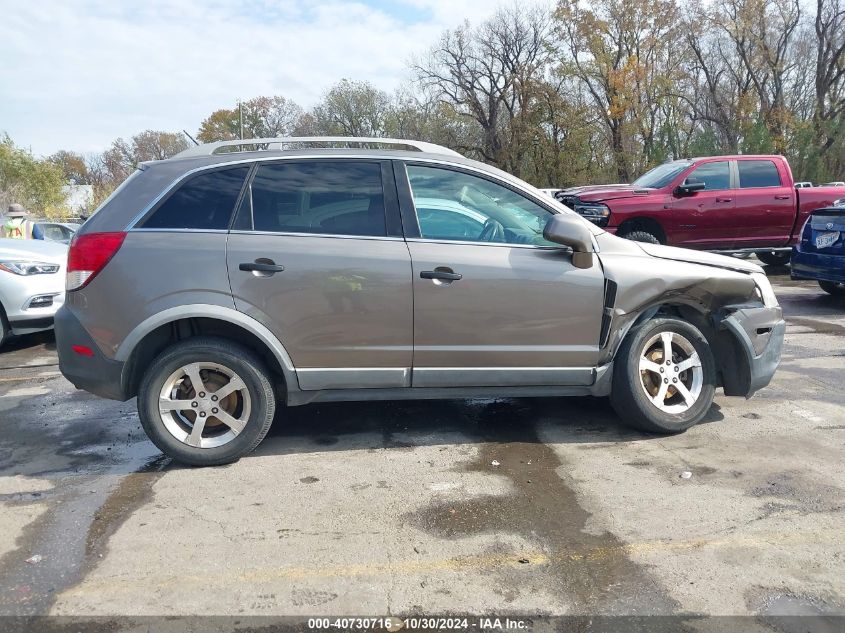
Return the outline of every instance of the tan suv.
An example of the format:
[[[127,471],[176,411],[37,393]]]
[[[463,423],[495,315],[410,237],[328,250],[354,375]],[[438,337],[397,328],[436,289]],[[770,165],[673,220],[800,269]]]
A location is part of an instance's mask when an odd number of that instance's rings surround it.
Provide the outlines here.
[[[207,465],[233,461],[256,447],[269,429],[278,405],[340,400],[591,395],[609,396],[624,422],[652,432],[680,432],[699,422],[709,409],[717,386],[730,395],[749,396],[768,383],[779,361],[785,324],[770,285],[760,267],[732,258],[624,240],[604,232],[523,181],[439,146],[408,140],[327,138],[237,140],[198,146],[168,160],[143,164],[80,230],[70,246],[66,302],[55,318],[62,373],[79,388],[122,401],[137,396],[140,419],[153,442],[165,453],[184,463]]]

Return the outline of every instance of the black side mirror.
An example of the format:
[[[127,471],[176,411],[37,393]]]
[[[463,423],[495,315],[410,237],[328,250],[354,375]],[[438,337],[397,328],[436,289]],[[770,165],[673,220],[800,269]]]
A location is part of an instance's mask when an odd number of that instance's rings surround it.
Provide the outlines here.
[[[688,178],[685,182],[676,188],[676,193],[683,195],[688,195],[706,189],[706,183],[702,181],[692,178]]]
[[[573,252],[572,262],[575,267],[585,269],[592,267],[594,263],[594,257],[592,241],[592,234],[585,220],[575,215],[568,213],[560,213],[552,216],[544,227],[543,236],[546,240],[572,248]]]

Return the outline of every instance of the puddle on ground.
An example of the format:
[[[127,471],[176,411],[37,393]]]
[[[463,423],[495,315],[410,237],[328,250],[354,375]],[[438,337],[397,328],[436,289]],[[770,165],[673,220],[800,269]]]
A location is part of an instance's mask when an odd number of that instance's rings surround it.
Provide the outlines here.
[[[796,594],[782,590],[758,589],[748,593],[746,599],[749,609],[756,613],[759,621],[774,630],[784,633],[841,633],[843,620],[845,616],[845,607],[818,596],[812,596],[804,594]]]
[[[763,508],[767,510],[767,515],[772,514],[772,509],[782,509],[799,510],[802,514],[821,513],[830,513],[839,511],[845,507],[845,491],[837,487],[808,479],[802,473],[785,471],[773,473],[766,475],[763,481],[746,492],[750,496],[764,499],[769,497],[779,499],[781,503],[770,503]]]
[[[787,316],[787,323],[791,325],[796,325],[810,328],[815,334],[829,334],[837,336],[845,336],[845,326],[825,320],[803,317]]]
[[[643,567],[635,563],[625,555],[622,543],[611,533],[593,534],[584,529],[591,515],[580,506],[566,475],[559,475],[562,464],[556,453],[538,439],[532,425],[539,415],[531,401],[494,401],[466,410],[476,418],[479,446],[477,458],[471,463],[458,468],[463,471],[508,477],[514,490],[509,494],[442,501],[405,516],[404,520],[430,534],[446,539],[498,533],[515,534],[541,547],[550,561],[538,578],[545,582],[550,571],[556,585],[551,591],[562,593],[572,605],[572,612],[612,614],[632,613],[670,614],[678,610],[678,604],[656,584]],[[528,587],[522,575],[504,579],[506,584],[518,590]],[[493,572],[500,574],[520,574],[532,564],[529,559],[525,565]],[[515,562],[522,557],[520,552],[513,552]]]
[[[53,486],[42,494],[11,496],[3,499],[5,507],[11,509],[31,503],[45,503],[48,509],[23,529],[13,549],[0,558],[0,612],[18,615],[40,615],[48,613],[58,594],[81,580],[105,553],[108,539],[125,520],[150,497],[152,486],[169,460],[163,457],[147,439],[136,421],[127,420],[124,410],[128,405],[99,402],[80,392],[58,392],[26,399],[4,413],[4,438],[2,452],[6,458],[0,475],[26,477],[50,482]],[[34,564],[25,563],[33,554],[42,557]]]

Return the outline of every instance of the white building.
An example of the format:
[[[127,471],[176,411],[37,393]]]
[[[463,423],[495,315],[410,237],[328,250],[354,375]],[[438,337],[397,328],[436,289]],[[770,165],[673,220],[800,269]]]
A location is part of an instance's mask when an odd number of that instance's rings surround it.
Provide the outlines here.
[[[62,191],[65,196],[65,204],[71,211],[77,214],[85,212],[90,213],[93,209],[94,191],[92,185],[67,185],[62,187]]]

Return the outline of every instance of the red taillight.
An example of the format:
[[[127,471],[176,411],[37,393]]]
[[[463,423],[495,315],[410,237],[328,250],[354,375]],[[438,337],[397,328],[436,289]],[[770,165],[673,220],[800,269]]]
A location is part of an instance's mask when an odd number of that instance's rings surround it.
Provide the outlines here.
[[[110,232],[108,233],[93,233],[74,237],[69,248],[66,284],[66,290],[71,291],[81,289],[91,281],[105,266],[120,248],[126,236],[126,232]]]
[[[94,352],[90,347],[83,345],[73,345],[72,350],[76,353],[82,356],[90,357],[94,357]]]

